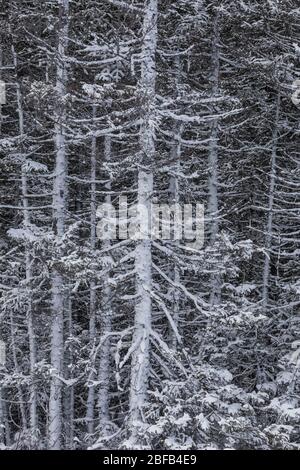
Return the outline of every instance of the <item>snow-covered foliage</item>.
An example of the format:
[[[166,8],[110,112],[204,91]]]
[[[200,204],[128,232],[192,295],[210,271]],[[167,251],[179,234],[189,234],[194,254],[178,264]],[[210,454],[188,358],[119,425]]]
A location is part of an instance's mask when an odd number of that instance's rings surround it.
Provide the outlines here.
[[[300,197],[299,110],[291,98],[300,75],[299,0],[160,0],[58,1],[42,2],[7,0],[0,18],[0,79],[6,83],[6,104],[0,104],[0,339],[6,347],[0,366],[0,449],[300,449],[300,297],[299,240]],[[97,239],[97,206],[101,203],[116,204],[119,196],[128,196],[128,204],[205,204],[205,242],[201,249],[191,247],[185,240]]]

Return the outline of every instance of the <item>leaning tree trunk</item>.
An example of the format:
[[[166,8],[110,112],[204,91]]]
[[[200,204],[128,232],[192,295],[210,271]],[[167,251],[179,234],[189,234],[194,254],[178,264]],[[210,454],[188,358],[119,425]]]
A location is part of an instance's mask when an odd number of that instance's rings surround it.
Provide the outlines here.
[[[56,237],[57,246],[61,247],[65,229],[66,195],[67,164],[65,131],[66,117],[66,109],[65,102],[67,79],[65,56],[68,40],[68,24],[69,0],[60,0],[58,38],[56,89],[58,102],[56,112],[55,138],[56,161],[54,178],[53,209],[54,228]],[[52,277],[52,315],[51,338],[51,365],[53,369],[50,388],[49,419],[49,447],[52,451],[61,449],[62,415],[62,386],[61,377],[63,370],[63,348],[64,298],[64,279],[61,273],[54,267]]]
[[[152,309],[151,302],[152,274],[152,264],[151,241],[147,235],[137,242],[135,254],[136,286],[137,300],[136,300],[131,373],[130,400],[130,417],[133,445],[138,445],[137,424],[144,421],[143,414],[143,409],[146,403],[150,363],[150,340]],[[138,173],[138,204],[146,209],[150,220],[151,206],[151,200],[153,192],[153,175],[152,170],[155,154],[155,146],[153,122],[154,118],[153,111],[155,96],[156,73],[155,68],[155,58],[157,43],[157,0],[147,0],[145,10],[143,32],[142,68],[141,73],[140,90],[142,97],[142,122],[140,132],[140,145],[142,158]]]

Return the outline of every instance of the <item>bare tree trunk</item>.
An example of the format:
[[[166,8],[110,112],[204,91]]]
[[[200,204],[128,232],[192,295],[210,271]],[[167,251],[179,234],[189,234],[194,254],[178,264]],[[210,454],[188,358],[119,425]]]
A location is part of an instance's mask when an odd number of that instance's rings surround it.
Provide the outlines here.
[[[151,300],[152,278],[152,264],[151,239],[146,236],[137,243],[135,254],[136,284],[137,302],[136,300],[131,371],[130,402],[130,417],[133,445],[138,444],[137,424],[144,421],[143,409],[147,399],[147,395],[150,361],[150,340],[152,311]],[[155,153],[155,146],[153,122],[153,109],[155,98],[155,86],[156,82],[155,61],[157,42],[157,0],[147,0],[145,10],[143,32],[142,66],[140,87],[142,94],[142,122],[140,132],[140,144],[142,159],[138,174],[138,204],[146,209],[150,219],[151,207],[151,200],[153,192],[153,174],[152,169]]]
[[[61,0],[59,11],[58,47],[57,62],[57,80],[56,87],[58,103],[57,108],[55,130],[55,138],[56,160],[54,180],[53,209],[54,226],[56,233],[57,245],[61,244],[65,229],[66,193],[67,162],[66,149],[65,127],[66,121],[66,109],[65,102],[67,79],[67,75],[65,59],[65,55],[68,42],[68,22],[69,0]],[[63,371],[63,352],[64,346],[63,342],[64,336],[63,332],[64,314],[64,298],[65,292],[63,275],[54,267],[52,279],[52,308],[51,347],[51,363],[53,370],[50,388],[49,419],[49,448],[52,450],[60,450],[62,443],[62,383],[60,379]]]

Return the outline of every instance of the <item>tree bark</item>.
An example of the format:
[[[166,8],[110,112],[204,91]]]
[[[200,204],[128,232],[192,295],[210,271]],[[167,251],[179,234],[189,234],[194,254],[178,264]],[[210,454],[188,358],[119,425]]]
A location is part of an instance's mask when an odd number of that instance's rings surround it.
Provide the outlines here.
[[[54,183],[53,206],[53,214],[54,224],[57,246],[60,246],[61,255],[63,255],[63,251],[61,246],[65,228],[66,194],[67,163],[65,130],[66,118],[66,110],[65,101],[67,81],[67,74],[65,57],[68,41],[68,24],[69,0],[60,0],[59,12],[58,48],[57,61],[56,88],[58,102],[56,115],[55,134],[56,163],[55,168]],[[51,364],[53,369],[50,388],[49,419],[49,448],[52,450],[60,450],[62,443],[62,383],[60,379],[63,369],[63,351],[64,347],[63,343],[64,337],[63,333],[64,313],[64,279],[61,273],[54,267],[52,278],[52,307],[51,348]]]
[[[135,254],[136,286],[137,298],[135,312],[133,343],[134,347],[132,355],[130,398],[130,417],[133,445],[137,444],[139,439],[137,427],[139,422],[144,422],[143,411],[147,398],[150,362],[150,340],[152,309],[151,302],[152,276],[152,263],[151,240],[146,236],[137,243]],[[138,205],[146,209],[150,220],[151,206],[151,200],[153,192],[153,174],[152,167],[154,163],[155,151],[155,133],[153,125],[154,116],[156,73],[155,68],[156,62],[155,58],[157,43],[157,0],[147,0],[145,8],[143,31],[142,66],[140,88],[142,96],[142,122],[140,132],[140,146],[142,158],[138,173]]]

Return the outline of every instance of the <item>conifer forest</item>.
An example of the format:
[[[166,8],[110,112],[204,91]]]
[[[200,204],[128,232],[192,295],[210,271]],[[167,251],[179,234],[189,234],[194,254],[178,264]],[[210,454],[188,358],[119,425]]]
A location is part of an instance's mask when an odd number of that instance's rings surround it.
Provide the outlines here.
[[[300,0],[0,0],[0,450],[107,450],[114,449],[191,450],[300,450]],[[163,216],[153,237],[153,206]]]

